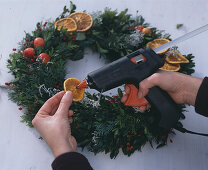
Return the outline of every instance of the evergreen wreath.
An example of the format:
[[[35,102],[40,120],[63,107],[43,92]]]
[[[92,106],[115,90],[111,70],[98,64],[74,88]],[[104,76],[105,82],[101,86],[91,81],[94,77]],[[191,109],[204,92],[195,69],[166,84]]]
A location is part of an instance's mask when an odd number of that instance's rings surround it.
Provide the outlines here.
[[[107,62],[111,62],[124,56],[140,48],[144,48],[147,43],[158,38],[165,38],[170,40],[170,35],[161,31],[154,27],[150,28],[151,32],[142,34],[140,27],[149,27],[142,16],[138,15],[134,17],[127,13],[127,9],[119,13],[117,11],[107,8],[102,12],[96,12],[92,14],[93,22],[93,26],[87,32],[76,32],[70,33],[63,29],[59,31],[54,27],[54,22],[38,22],[35,30],[31,33],[27,33],[19,45],[18,50],[14,49],[8,61],[8,68],[13,76],[14,74],[14,78],[10,83],[5,83],[4,87],[8,88],[9,98],[18,104],[20,111],[23,108],[22,122],[26,122],[28,126],[32,127],[32,120],[44,102],[58,92],[63,90],[62,85],[65,79],[66,74],[65,65],[67,60],[78,60],[83,58],[84,50],[87,46],[105,58]],[[76,139],[80,147],[84,148],[87,147],[89,151],[96,153],[102,152],[109,153],[111,158],[115,158],[121,149],[124,154],[129,156],[136,151],[141,151],[142,146],[149,142],[153,148],[153,142],[157,144],[157,148],[164,146],[168,141],[172,142],[169,136],[174,134],[172,129],[167,130],[158,126],[158,113],[152,108],[142,113],[136,108],[124,106],[121,102],[122,93],[121,89],[118,89],[118,95],[114,96],[110,96],[86,93],[82,102],[74,102],[71,107],[74,112],[72,127],[72,134]],[[190,63],[181,65],[180,72],[190,75],[194,72],[193,68],[194,64],[193,60],[194,56],[192,54],[184,55]],[[75,12],[76,6],[70,1],[70,8],[64,7],[63,11],[56,21],[69,15]],[[34,41],[37,37],[41,37],[44,41],[44,45],[34,47]],[[24,55],[24,50],[28,48],[34,48],[34,57],[30,57],[31,51]],[[181,111],[181,119],[185,119],[183,113],[185,106],[179,104]],[[44,63],[38,56],[43,53],[49,54],[45,57]],[[101,99],[97,105],[99,96]],[[177,123],[182,126],[180,122]]]

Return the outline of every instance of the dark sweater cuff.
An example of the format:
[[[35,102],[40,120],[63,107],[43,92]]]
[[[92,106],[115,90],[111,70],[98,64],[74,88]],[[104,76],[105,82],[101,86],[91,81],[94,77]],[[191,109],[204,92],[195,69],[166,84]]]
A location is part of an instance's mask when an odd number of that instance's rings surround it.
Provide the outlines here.
[[[200,114],[204,116],[208,117],[208,77],[205,77],[203,80],[201,85],[198,91],[195,103],[195,111]]]
[[[53,170],[92,170],[92,168],[89,163],[87,159],[81,154],[76,152],[68,152],[59,156],[53,161],[52,166]]]

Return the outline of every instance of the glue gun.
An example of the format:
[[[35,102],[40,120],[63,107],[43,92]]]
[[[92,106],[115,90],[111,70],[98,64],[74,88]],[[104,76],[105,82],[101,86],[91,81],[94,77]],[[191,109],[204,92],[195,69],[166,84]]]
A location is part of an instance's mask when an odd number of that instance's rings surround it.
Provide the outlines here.
[[[145,49],[140,49],[134,52],[111,63],[106,65],[101,68],[90,73],[87,76],[76,88],[89,88],[98,90],[100,92],[104,92],[124,84],[128,85],[130,89],[130,93],[127,100],[126,99],[125,105],[130,106],[142,106],[138,98],[138,86],[141,81],[155,73],[158,69],[164,65],[162,58],[149,48]],[[173,128],[177,122],[180,117],[180,113],[177,105],[167,93],[158,87],[155,86],[149,90],[149,93],[145,97],[148,102],[160,113],[160,117],[159,126],[165,128]]]
[[[208,24],[179,37],[174,40],[164,44],[152,50],[150,48],[144,49],[140,49],[130,54],[107,65],[99,69],[88,74],[86,78],[76,88],[89,88],[95,89],[101,92],[105,92],[106,91],[124,84],[128,84],[130,88],[130,93],[127,100],[126,99],[125,105],[132,106],[140,106],[140,102],[137,96],[138,91],[137,87],[141,81],[155,73],[158,69],[164,65],[164,61],[155,53],[162,51],[201,33],[208,30]],[[159,88],[160,87],[155,86],[150,89],[148,94],[145,97],[150,104],[160,113],[160,117],[159,126],[167,129],[172,128],[176,128],[176,125],[180,117],[180,112],[178,106],[166,92]],[[146,103],[142,103],[143,106]]]

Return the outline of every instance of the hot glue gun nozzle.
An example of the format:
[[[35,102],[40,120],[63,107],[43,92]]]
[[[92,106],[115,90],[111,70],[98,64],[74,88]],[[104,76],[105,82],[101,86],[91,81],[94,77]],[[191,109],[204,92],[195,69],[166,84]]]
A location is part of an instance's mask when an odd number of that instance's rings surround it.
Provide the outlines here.
[[[84,79],[79,85],[78,84],[76,88],[80,89],[81,88],[88,88],[88,85],[86,79]]]

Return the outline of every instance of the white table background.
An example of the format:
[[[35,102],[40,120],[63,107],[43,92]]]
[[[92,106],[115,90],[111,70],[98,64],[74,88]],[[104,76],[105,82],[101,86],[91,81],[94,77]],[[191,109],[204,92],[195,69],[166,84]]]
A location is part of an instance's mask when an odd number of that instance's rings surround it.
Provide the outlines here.
[[[120,153],[116,159],[112,160],[106,155],[102,153],[95,156],[91,152],[84,151],[83,154],[87,156],[92,166],[96,170],[134,170],[138,169],[145,170],[208,170],[208,138],[194,135],[184,134],[176,132],[176,136],[172,137],[173,143],[168,142],[168,146],[156,150],[147,145],[142,150],[142,152],[137,152],[129,158]],[[87,10],[87,12],[102,10],[106,7],[110,7],[119,11],[129,7],[129,13],[135,15],[137,10],[145,17],[146,21],[162,30],[165,30],[175,38],[196,28],[208,23],[208,18],[207,14],[208,8],[208,0],[125,0],[78,0],[74,0],[78,11]],[[0,170],[46,170],[51,169],[50,165],[54,158],[50,150],[47,146],[44,141],[38,139],[39,135],[34,129],[27,128],[25,124],[20,122],[22,113],[16,104],[8,100],[8,96],[6,91],[0,89]],[[18,48],[17,44],[24,36],[24,31],[31,32],[38,21],[44,21],[50,18],[55,19],[62,11],[65,4],[69,5],[69,0],[0,0],[0,81],[0,85],[12,80],[12,76],[7,72],[6,63],[7,59],[13,48]],[[196,64],[194,76],[203,77],[208,75],[208,68],[207,70],[208,58],[207,52],[208,46],[208,32],[206,32],[179,45],[181,52],[185,54],[192,53],[196,56],[195,60]],[[77,74],[72,72],[67,76],[75,76],[79,78],[84,78],[87,72],[95,69],[94,65],[99,68],[104,62],[96,58],[96,54],[90,55],[93,53],[88,51],[83,60],[73,63],[69,62],[68,66],[76,68]],[[182,122],[187,129],[208,133],[208,119],[196,114],[193,107],[188,107],[186,114],[186,119]],[[181,23],[185,26],[179,30],[176,29],[176,25]],[[81,69],[84,64],[86,71]]]

